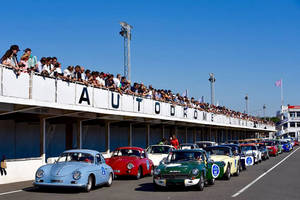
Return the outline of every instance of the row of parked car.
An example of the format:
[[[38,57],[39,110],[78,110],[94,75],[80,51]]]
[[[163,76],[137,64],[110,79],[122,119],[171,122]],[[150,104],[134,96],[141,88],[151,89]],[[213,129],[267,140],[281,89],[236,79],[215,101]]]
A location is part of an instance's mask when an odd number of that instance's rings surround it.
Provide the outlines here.
[[[299,145],[297,141],[291,140],[257,139],[248,139],[250,140],[234,141],[224,144],[219,144],[209,141],[199,141],[194,144],[190,143],[181,144],[179,150],[170,145],[152,145],[145,149],[137,147],[121,147],[116,149],[106,160],[101,153],[93,150],[76,149],[63,152],[56,161],[55,163],[42,166],[37,170],[34,183],[35,187],[76,187],[82,188],[87,192],[97,185],[111,186],[114,179],[120,176],[129,176],[138,179],[144,176],[153,176],[153,183],[156,189],[160,189],[171,186],[177,186],[194,187],[202,191],[206,185],[213,185],[216,179],[223,179],[230,180],[232,175],[239,176],[240,172],[247,169],[247,167],[258,163],[269,158],[271,156],[277,156],[279,153],[291,151],[295,145]]]

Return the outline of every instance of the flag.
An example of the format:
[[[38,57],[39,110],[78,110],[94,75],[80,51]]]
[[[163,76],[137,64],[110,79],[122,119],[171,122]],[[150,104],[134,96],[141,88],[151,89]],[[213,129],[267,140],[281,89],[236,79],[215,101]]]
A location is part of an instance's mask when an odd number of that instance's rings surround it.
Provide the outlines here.
[[[282,85],[282,80],[279,80],[275,82],[275,86],[277,87],[281,87]]]
[[[188,97],[188,90],[185,90],[182,94],[183,97]]]

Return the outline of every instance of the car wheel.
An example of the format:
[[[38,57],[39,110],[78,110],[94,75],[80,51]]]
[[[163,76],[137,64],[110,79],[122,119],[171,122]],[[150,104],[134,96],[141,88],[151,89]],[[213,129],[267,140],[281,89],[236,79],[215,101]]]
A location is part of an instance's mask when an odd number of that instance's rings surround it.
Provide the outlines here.
[[[200,178],[199,182],[196,187],[197,187],[197,190],[202,191],[204,190],[205,183],[203,174],[202,172]]]
[[[238,162],[237,172],[236,170],[235,176],[239,176],[240,174],[240,164]]]
[[[138,171],[136,177],[137,180],[141,178],[142,176],[142,168],[140,167],[139,166]]]
[[[85,192],[90,192],[92,188],[93,184],[93,179],[91,175],[88,177],[88,179],[87,183],[85,187]]]
[[[215,178],[211,178],[213,179],[208,180],[208,184],[210,185],[214,185],[215,183]]]
[[[228,166],[224,177],[226,181],[227,180],[230,180],[231,176],[231,171],[230,173],[231,169],[229,164]]]
[[[106,186],[109,187],[112,185],[113,179],[113,175],[114,174],[110,173]]]

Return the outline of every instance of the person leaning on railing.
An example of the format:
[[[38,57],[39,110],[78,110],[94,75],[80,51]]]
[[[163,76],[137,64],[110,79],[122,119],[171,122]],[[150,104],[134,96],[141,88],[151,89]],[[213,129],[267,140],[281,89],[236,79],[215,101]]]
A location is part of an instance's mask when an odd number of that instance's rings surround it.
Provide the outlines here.
[[[10,68],[12,68],[17,75],[20,75],[21,73],[17,57],[17,54],[19,50],[19,47],[16,45],[12,45],[9,50],[7,50],[5,54],[2,56],[1,60],[1,64],[5,65]]]

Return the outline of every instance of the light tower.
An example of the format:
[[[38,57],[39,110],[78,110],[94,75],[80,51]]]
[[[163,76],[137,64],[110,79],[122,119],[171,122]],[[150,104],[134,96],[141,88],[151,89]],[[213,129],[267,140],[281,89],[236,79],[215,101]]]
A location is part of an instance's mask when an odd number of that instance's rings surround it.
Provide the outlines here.
[[[266,105],[264,103],[263,108],[263,116],[265,120],[266,118],[265,112],[266,108]]]
[[[248,112],[248,95],[247,93],[245,97],[246,109],[246,114],[250,114]]]
[[[210,81],[211,85],[211,104],[214,105],[215,103],[215,97],[214,84],[216,80],[213,73],[211,73],[209,74],[210,78],[208,80]]]
[[[120,22],[121,28],[120,34],[124,39],[124,76],[128,79],[126,80],[131,80],[131,71],[130,54],[130,49],[131,33],[131,29],[133,29],[133,27],[125,22]]]

